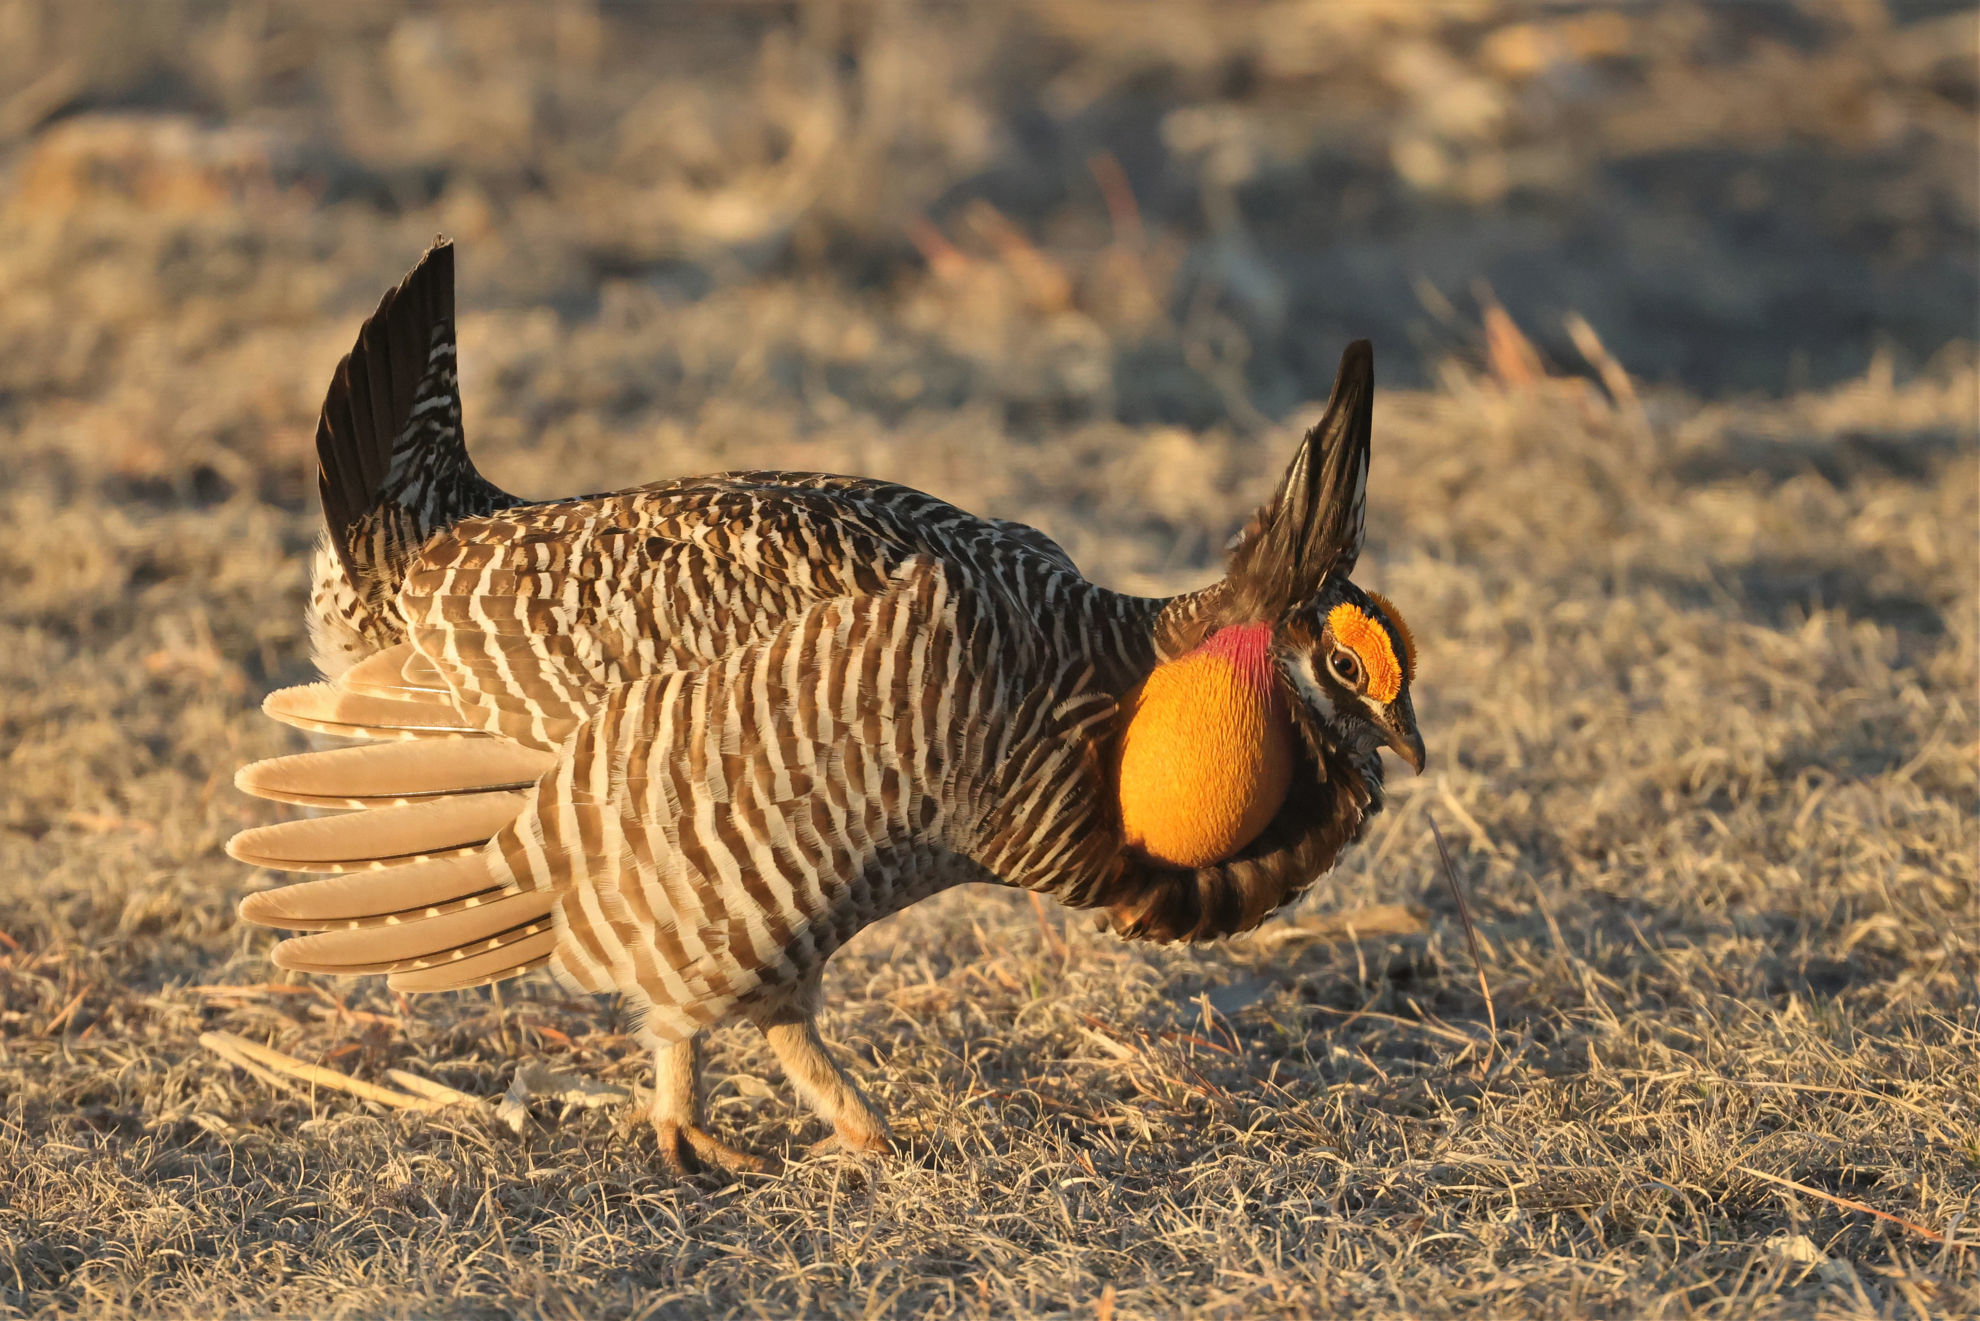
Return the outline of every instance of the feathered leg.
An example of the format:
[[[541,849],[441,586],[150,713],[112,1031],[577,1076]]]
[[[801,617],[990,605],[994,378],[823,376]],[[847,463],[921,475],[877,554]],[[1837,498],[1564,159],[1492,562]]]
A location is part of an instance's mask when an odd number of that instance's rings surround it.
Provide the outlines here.
[[[826,1049],[815,1024],[817,981],[815,977],[796,995],[757,1022],[794,1088],[812,1109],[833,1126],[834,1135],[815,1145],[814,1150],[840,1149],[863,1153],[887,1153],[893,1149],[887,1123]]]
[[[682,1179],[710,1166],[732,1174],[768,1171],[769,1162],[731,1147],[711,1136],[702,1125],[699,1036],[675,1044],[655,1046],[656,1086],[651,1116],[663,1157],[670,1171]]]

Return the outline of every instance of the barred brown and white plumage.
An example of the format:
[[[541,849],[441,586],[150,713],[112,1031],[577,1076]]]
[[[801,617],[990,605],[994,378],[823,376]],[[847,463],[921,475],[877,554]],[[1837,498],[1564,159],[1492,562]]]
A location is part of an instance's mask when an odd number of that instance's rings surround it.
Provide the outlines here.
[[[669,1161],[753,1165],[700,1129],[696,1044],[701,1029],[738,1015],[761,1025],[796,1087],[855,1148],[885,1146],[886,1124],[827,1055],[812,1024],[824,962],[863,927],[945,887],[975,881],[1018,886],[1086,910],[1127,938],[1198,941],[1253,928],[1325,872],[1381,804],[1381,747],[1423,765],[1409,694],[1414,650],[1394,608],[1347,581],[1360,544],[1373,384],[1367,345],[1349,348],[1330,404],[1216,584],[1173,599],[1127,597],[1090,583],[1048,537],[883,481],[805,473],[745,472],[665,481],[608,495],[528,505],[484,482],[467,461],[454,376],[450,247],[438,246],[382,304],[333,381],[318,434],[327,534],[310,609],[324,683],[271,694],[267,713],[302,728],[373,741],[247,766],[238,785],[268,799],[348,811],[244,831],[228,847],[243,862],[332,875],[244,899],[247,920],[309,932],[275,947],[282,967],[384,975],[403,990],[467,986],[546,966],[570,986],[629,997],[661,1070],[654,1115]]]

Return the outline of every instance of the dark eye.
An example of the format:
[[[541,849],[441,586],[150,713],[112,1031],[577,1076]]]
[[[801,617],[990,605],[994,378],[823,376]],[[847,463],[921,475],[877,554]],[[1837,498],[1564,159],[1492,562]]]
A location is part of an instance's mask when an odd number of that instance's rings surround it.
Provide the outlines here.
[[[1350,650],[1337,650],[1330,655],[1329,665],[1336,677],[1349,687],[1358,687],[1362,677],[1362,667],[1357,657]]]

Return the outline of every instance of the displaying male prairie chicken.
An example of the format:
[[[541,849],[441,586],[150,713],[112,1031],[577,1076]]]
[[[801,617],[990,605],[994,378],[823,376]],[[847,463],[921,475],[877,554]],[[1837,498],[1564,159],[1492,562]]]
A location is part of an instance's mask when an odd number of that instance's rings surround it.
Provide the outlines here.
[[[1049,537],[880,480],[759,471],[673,479],[606,495],[535,504],[503,493],[477,475],[464,449],[455,363],[451,247],[440,244],[383,300],[334,377],[316,434],[326,532],[315,561],[309,627],[323,682],[270,694],[263,710],[288,724],[361,742],[247,765],[236,780],[248,794],[335,812],[241,832],[228,851],[253,865],[331,876],[247,896],[244,919],[306,933],[275,946],[277,965],[319,973],[379,973],[406,991],[469,987],[546,966],[570,987],[628,996],[657,1055],[653,1121],[670,1165],[761,1166],[702,1129],[696,1044],[704,1028],[740,1016],[760,1026],[795,1087],[850,1149],[885,1149],[888,1127],[823,1047],[814,1024],[825,961],[864,926],[963,881],[1013,885],[1088,910],[1130,940],[1204,940],[1252,929],[1327,871],[1382,803],[1382,747],[1423,769],[1412,703],[1413,644],[1394,606],[1348,580],[1361,542],[1373,385],[1367,343],[1348,348],[1326,412],[1237,546],[1223,580],[1173,599],[1128,597],[1088,582]]]

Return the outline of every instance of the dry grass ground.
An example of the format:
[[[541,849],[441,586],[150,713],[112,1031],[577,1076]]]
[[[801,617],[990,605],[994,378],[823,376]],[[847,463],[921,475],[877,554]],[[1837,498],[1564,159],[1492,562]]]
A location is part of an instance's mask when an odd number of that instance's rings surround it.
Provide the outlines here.
[[[1511,12],[1398,4],[1170,7],[1125,28],[1103,9],[701,11],[684,36],[637,10],[476,8],[330,19],[331,6],[0,4],[0,1265],[0,1311],[32,1315],[604,1316],[741,1314],[1958,1316],[1980,1314],[1980,840],[1980,374],[1971,351],[1973,18],[1954,7],[1845,5]],[[1047,529],[1097,579],[1138,591],[1193,585],[1272,478],[1347,332],[1374,330],[1383,381],[1364,581],[1404,604],[1423,647],[1417,702],[1432,757],[1347,862],[1295,913],[1247,939],[1197,950],[1128,946],[997,890],[956,891],[870,931],[832,965],[828,1022],[907,1147],[878,1166],[818,1157],[777,1178],[677,1186],[631,1108],[536,1105],[521,1132],[473,1109],[417,1116],[252,1079],[197,1044],[228,1031],[368,1080],[399,1068],[493,1100],[528,1063],[638,1089],[648,1070],[612,1005],[571,1000],[546,982],[406,1003],[367,983],[280,982],[231,911],[251,877],[219,845],[264,812],[230,788],[236,764],[293,747],[255,702],[305,672],[301,553],[314,531],[308,427],[330,369],[368,305],[438,228],[462,239],[463,367],[470,437],[497,482],[540,495],[745,464],[872,472]],[[800,1154],[814,1134],[752,1033],[717,1038],[714,1122],[745,1145]],[[1499,1027],[1495,1036],[1438,873],[1435,819],[1471,892]],[[1344,939],[1335,918],[1398,903],[1426,909],[1423,930]],[[1579,306],[1617,355],[1585,362],[1559,310]],[[1487,273],[1539,351],[1466,285]]]

